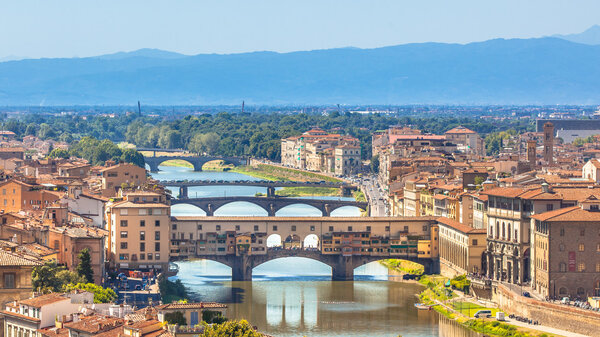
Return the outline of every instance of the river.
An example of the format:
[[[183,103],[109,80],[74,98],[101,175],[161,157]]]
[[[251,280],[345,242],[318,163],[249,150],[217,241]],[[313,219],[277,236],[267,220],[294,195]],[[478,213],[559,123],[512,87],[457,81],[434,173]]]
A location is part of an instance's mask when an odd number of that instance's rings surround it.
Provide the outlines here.
[[[423,288],[418,284],[389,281],[387,269],[378,263],[371,263],[355,269],[355,281],[331,281],[331,268],[317,261],[301,258],[285,258],[267,262],[253,269],[253,282],[231,282],[231,268],[218,263],[205,260],[178,262],[180,272],[173,279],[179,278],[190,291],[193,300],[228,303],[227,318],[246,319],[258,327],[260,331],[276,336],[364,336],[473,337],[478,335],[439,315],[433,311],[419,311],[414,306],[416,295]],[[201,179],[222,180],[257,180],[246,175],[230,172],[194,172],[189,168],[160,166],[161,172],[151,174],[159,180]],[[253,195],[258,192],[266,193],[266,189],[258,187],[211,186],[188,189],[190,197],[203,197],[233,195]],[[233,203],[215,211],[215,216],[267,216],[266,212],[259,207],[248,203]],[[291,205],[279,211],[275,216],[321,216],[321,212],[307,205]],[[172,215],[204,215],[203,211],[191,205],[177,205],[172,208]],[[332,216],[359,216],[361,211],[354,207],[345,207],[332,212]]]

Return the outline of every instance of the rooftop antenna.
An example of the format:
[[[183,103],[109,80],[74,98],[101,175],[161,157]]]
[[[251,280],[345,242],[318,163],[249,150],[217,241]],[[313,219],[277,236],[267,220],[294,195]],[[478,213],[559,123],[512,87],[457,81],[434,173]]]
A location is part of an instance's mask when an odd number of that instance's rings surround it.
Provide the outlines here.
[[[141,107],[139,99],[138,102],[138,114],[141,115]]]

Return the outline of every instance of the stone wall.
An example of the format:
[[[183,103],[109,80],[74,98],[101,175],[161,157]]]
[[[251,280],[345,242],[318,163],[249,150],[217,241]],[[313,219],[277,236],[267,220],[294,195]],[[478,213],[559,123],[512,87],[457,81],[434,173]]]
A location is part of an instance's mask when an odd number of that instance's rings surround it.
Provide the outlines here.
[[[567,306],[563,305],[544,302],[533,299],[520,296],[512,292],[503,285],[499,284],[495,285],[492,293],[493,301],[498,304],[500,308],[508,314],[515,314],[520,316],[524,316],[535,321],[539,321],[543,325],[591,336],[597,336],[600,329],[600,313]]]

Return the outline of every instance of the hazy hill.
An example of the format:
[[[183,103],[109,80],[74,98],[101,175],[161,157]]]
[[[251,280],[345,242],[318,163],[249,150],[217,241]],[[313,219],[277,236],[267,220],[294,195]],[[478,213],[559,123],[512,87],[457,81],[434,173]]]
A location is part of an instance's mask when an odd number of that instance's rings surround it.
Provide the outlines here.
[[[463,45],[434,43],[410,44],[373,49],[347,48],[288,53],[260,52],[224,55],[208,54],[189,56],[157,50],[146,50],[87,58],[22,60],[0,63],[0,105],[35,104],[135,104],[139,99],[145,104],[238,104],[244,99],[246,103],[283,104],[355,103],[401,104],[418,103],[459,104],[553,104],[557,103],[598,104],[600,97],[600,47],[576,43],[557,38],[498,40]]]
[[[561,38],[573,42],[586,44],[593,45],[600,45],[600,25],[595,25],[581,33],[564,35],[553,35],[553,37]]]

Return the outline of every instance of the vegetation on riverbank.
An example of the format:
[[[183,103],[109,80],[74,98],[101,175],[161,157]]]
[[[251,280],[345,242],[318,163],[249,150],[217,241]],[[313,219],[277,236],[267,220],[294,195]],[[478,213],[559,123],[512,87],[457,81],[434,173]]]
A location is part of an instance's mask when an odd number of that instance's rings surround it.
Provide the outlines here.
[[[276,196],[289,197],[314,196],[340,196],[340,190],[336,188],[316,187],[307,187],[301,186],[303,187],[283,187],[282,189],[276,190]]]
[[[431,305],[434,310],[448,318],[454,320],[465,327],[477,332],[499,337],[553,337],[551,335],[530,329],[519,327],[504,323],[491,319],[478,319],[472,318],[477,311],[485,309],[491,310],[494,316],[499,309],[493,308],[487,308],[477,304],[465,301],[456,301],[459,295],[446,286],[448,279],[438,275],[425,275],[420,278],[419,282],[426,287],[419,295],[420,302],[427,305]],[[458,284],[462,283],[462,278],[458,277],[449,281],[452,285],[453,281]],[[455,300],[451,302],[446,302],[450,300]]]
[[[249,175],[260,179],[276,181],[288,181],[311,182],[325,181],[338,183],[343,181],[340,179],[316,173],[270,165],[264,164],[260,164],[256,166],[239,166],[232,169],[230,171]]]
[[[352,194],[356,201],[362,202],[366,202],[367,200],[365,195],[362,191],[358,190],[354,191],[353,190]]]
[[[163,303],[169,303],[186,300],[188,297],[187,290],[183,284],[179,279],[174,282],[170,281],[163,275],[161,275],[158,280],[159,289],[161,297]]]
[[[402,273],[418,275],[422,275],[424,272],[424,266],[420,264],[413,262],[405,260],[399,259],[388,259],[382,260],[379,263],[385,266],[389,269]]]

